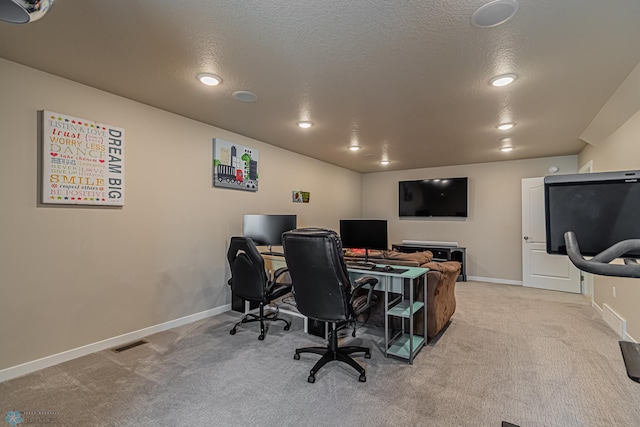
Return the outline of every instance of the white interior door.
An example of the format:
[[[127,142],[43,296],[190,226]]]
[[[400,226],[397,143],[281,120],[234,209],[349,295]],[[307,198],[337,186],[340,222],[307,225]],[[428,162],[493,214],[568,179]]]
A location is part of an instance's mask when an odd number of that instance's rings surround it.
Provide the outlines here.
[[[566,255],[550,255],[546,253],[546,240],[544,198],[544,178],[539,178],[527,178],[522,180],[522,243],[523,265],[523,285],[529,287],[577,293],[581,292],[580,274],[578,269],[572,264]]]

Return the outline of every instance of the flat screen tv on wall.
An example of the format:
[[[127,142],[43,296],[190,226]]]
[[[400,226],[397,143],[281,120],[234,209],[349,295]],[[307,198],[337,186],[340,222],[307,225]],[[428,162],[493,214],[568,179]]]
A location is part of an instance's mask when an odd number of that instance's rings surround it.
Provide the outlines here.
[[[399,217],[468,217],[468,177],[454,178],[429,179],[399,182]]]

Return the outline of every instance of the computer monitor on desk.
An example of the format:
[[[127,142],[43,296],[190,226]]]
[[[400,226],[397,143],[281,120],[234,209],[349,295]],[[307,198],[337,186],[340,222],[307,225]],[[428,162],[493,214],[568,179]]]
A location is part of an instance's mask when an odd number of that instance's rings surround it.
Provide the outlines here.
[[[388,250],[387,220],[357,219],[352,220],[340,220],[340,235],[343,248],[360,249],[365,249],[365,263],[368,263],[368,249]]]
[[[276,215],[254,214],[247,214],[243,216],[243,236],[252,238],[256,246],[268,246],[268,252],[262,252],[266,255],[278,255],[283,256],[283,253],[273,252],[272,247],[282,245],[281,239],[282,233],[295,229],[297,226],[297,215]]]

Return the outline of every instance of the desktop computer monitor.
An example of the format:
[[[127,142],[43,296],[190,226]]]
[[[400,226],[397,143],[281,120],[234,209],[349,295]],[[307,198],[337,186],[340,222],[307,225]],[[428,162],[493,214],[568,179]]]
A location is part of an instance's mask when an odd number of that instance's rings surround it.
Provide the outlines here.
[[[254,214],[247,214],[243,216],[243,236],[252,238],[256,246],[268,246],[271,254],[271,246],[281,246],[281,235],[285,232],[297,228],[297,215],[276,215]]]
[[[360,249],[365,249],[365,262],[368,262],[368,249],[388,250],[387,220],[354,219],[353,220],[340,220],[340,235],[343,248]]]

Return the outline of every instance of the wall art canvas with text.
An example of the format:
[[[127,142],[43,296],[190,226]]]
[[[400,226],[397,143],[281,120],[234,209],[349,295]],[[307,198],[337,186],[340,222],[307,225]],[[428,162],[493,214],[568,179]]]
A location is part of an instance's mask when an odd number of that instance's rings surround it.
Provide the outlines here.
[[[259,150],[244,146],[217,138],[213,138],[213,186],[234,189],[250,191],[258,191],[258,174]]]
[[[124,129],[109,125],[46,110],[43,113],[42,158],[42,203],[52,204],[124,206]]]

